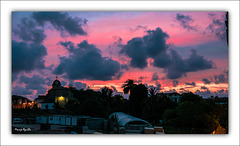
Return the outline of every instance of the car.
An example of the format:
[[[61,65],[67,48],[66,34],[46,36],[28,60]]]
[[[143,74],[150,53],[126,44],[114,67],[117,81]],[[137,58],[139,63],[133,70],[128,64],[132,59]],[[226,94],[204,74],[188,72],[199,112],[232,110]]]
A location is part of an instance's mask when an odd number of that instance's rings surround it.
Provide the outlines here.
[[[18,124],[23,123],[23,119],[19,118],[14,118],[13,120],[13,124]]]

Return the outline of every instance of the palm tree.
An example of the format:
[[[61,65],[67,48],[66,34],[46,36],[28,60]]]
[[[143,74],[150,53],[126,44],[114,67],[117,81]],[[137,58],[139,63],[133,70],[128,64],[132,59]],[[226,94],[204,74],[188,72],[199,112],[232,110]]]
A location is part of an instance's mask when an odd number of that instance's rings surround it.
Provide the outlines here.
[[[122,86],[122,88],[125,88],[123,90],[124,94],[130,93],[128,92],[130,91],[131,93],[131,89],[136,85],[134,82],[134,80],[128,79],[127,82],[126,80]]]
[[[156,88],[150,88],[149,91],[149,97],[154,97],[158,92]]]
[[[104,86],[101,90],[102,95],[105,97],[111,98],[113,94],[113,90],[105,86],[105,88]]]

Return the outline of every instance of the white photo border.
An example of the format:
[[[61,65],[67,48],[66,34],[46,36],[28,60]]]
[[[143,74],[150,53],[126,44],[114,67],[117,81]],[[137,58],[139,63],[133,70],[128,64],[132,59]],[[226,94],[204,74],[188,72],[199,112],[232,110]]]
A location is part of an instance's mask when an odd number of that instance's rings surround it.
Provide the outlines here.
[[[1,1],[1,103],[1,144],[4,145],[127,145],[205,145],[239,145],[239,39],[239,1]],[[229,78],[229,134],[225,135],[119,135],[46,135],[15,135],[11,134],[11,65],[11,15],[12,11],[228,11],[229,13]]]

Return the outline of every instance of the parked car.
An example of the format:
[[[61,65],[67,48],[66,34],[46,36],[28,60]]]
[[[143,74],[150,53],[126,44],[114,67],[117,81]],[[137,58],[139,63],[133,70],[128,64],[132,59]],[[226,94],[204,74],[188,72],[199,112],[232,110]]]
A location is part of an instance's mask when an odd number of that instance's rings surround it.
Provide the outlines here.
[[[13,124],[18,124],[23,123],[23,119],[19,118],[14,118],[13,120]]]

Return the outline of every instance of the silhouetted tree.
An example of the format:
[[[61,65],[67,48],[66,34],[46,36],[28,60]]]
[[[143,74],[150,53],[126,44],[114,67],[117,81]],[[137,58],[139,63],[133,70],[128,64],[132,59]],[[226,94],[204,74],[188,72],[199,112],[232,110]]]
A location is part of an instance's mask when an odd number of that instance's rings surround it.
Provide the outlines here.
[[[132,87],[129,97],[131,112],[134,116],[138,117],[142,117],[144,103],[145,103],[148,97],[148,91],[144,84],[138,84],[140,85],[136,85]]]
[[[80,104],[81,105],[80,112],[83,115],[97,117],[102,117],[106,118],[109,114],[110,113],[110,109],[109,105],[107,101],[102,99],[98,97],[92,97],[88,99],[87,100]]]
[[[149,96],[150,98],[156,96],[156,95],[158,92],[156,88],[150,88],[149,91]]]
[[[188,102],[198,102],[202,101],[202,97],[198,95],[194,94],[191,92],[189,93],[183,93],[180,98],[179,100],[180,104],[182,102],[190,101]]]
[[[113,90],[105,86],[106,87],[101,88],[101,92],[102,96],[107,98],[111,98],[113,94]]]
[[[148,121],[154,124],[160,122],[158,121],[162,119],[162,116],[165,110],[173,108],[177,106],[177,103],[173,102],[171,99],[166,96],[162,95],[158,95],[150,94],[152,96],[149,96],[144,106],[143,107],[143,118]]]
[[[124,87],[123,91],[125,95],[126,94],[132,91],[130,90],[135,86],[137,85],[134,83],[134,80],[129,79],[126,81],[125,82],[122,86],[123,89]]]
[[[69,110],[71,113],[72,114],[76,115],[80,114],[80,105],[79,101],[75,98],[71,98],[73,99],[69,99],[69,101],[65,104],[65,108]]]
[[[211,104],[205,101],[199,96],[192,93],[186,93],[180,98],[180,102],[176,108],[166,110],[163,115],[163,121],[164,129],[166,133],[183,133],[187,134],[196,133],[204,133],[209,134],[215,130],[219,125],[217,116],[214,113],[214,108],[208,108]]]

